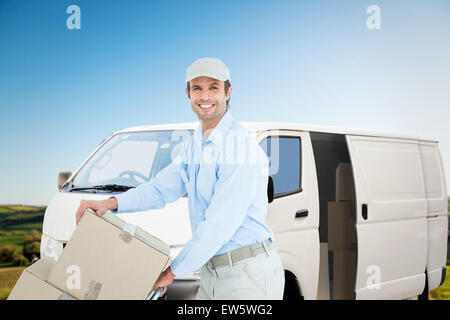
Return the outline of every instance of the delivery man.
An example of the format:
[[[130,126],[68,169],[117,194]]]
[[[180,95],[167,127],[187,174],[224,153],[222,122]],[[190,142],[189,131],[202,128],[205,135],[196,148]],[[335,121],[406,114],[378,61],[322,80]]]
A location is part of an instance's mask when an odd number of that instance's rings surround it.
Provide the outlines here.
[[[220,59],[201,58],[189,66],[186,73],[186,93],[191,102],[192,110],[198,117],[200,123],[172,163],[158,173],[152,180],[104,201],[81,201],[76,214],[77,225],[86,209],[91,208],[99,215],[103,215],[108,209],[114,213],[138,211],[161,208],[187,193],[192,231],[192,238],[164,272],[159,277],[154,286],[155,291],[160,287],[164,287],[163,295],[176,276],[182,276],[200,269],[201,278],[197,299],[282,299],[284,288],[284,273],[280,258],[273,248],[273,233],[265,223],[267,212],[268,159],[254,137],[235,120],[228,109],[232,90],[229,70]]]

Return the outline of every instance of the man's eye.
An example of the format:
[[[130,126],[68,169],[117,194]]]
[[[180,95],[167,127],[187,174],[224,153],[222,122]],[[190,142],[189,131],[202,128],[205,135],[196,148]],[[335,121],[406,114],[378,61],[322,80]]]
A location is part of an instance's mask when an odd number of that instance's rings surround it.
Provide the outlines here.
[[[211,87],[212,90],[217,90],[219,88],[217,87]]]
[[[196,91],[200,90],[201,89],[197,87],[198,88],[194,88],[191,90]]]

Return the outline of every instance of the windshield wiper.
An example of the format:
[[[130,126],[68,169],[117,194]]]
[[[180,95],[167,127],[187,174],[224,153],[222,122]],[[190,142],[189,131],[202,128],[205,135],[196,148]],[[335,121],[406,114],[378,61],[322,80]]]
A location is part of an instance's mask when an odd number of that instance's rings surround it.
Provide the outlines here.
[[[69,191],[91,190],[97,190],[116,191],[126,191],[132,188],[134,188],[133,186],[129,186],[113,184],[107,184],[105,185],[99,185],[87,187],[74,187],[68,190]]]

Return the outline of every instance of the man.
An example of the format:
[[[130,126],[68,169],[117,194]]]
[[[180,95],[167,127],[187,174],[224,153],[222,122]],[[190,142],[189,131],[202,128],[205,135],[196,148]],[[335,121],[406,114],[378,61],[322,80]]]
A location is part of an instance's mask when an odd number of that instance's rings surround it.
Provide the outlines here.
[[[273,233],[265,224],[267,207],[268,160],[263,151],[252,136],[232,118],[228,106],[232,90],[229,71],[223,62],[218,59],[203,58],[196,61],[188,67],[186,74],[186,93],[191,102],[192,111],[197,114],[200,124],[195,130],[192,138],[185,143],[176,159],[150,181],[117,196],[103,201],[81,201],[77,214],[77,224],[86,209],[91,207],[99,215],[103,215],[108,209],[114,213],[146,210],[164,207],[166,203],[174,201],[187,193],[192,231],[192,238],[165,271],[161,273],[154,286],[155,291],[160,287],[164,287],[163,295],[176,276],[182,276],[200,269],[201,277],[197,299],[282,299],[284,288],[284,273],[280,258],[273,248]]]

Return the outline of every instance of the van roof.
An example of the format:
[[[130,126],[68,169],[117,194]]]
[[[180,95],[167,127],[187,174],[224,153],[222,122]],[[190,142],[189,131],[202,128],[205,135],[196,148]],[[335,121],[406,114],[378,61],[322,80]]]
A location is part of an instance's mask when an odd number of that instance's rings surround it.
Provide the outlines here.
[[[369,129],[354,128],[334,126],[316,125],[295,123],[291,122],[240,122],[240,124],[251,132],[257,133],[258,132],[268,130],[284,130],[303,131],[327,133],[356,135],[406,139],[420,140],[425,141],[438,142],[438,140],[428,137],[420,137],[397,132],[391,132]],[[193,130],[198,126],[199,122],[186,122],[182,123],[162,124],[156,125],[136,126],[127,128],[113,133],[113,134],[127,132],[166,130]]]

